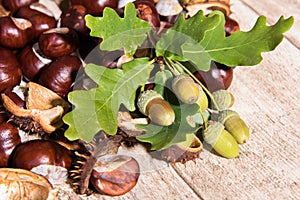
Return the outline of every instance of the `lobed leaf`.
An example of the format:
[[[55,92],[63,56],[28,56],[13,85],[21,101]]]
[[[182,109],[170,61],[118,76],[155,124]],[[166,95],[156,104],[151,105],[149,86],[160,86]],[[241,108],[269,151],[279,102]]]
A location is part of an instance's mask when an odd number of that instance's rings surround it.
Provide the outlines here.
[[[103,17],[95,17],[91,15],[85,15],[86,26],[91,29],[90,35],[95,37],[104,38],[100,45],[101,50],[105,50],[110,51],[116,50],[124,48],[126,55],[131,56],[134,54],[138,46],[139,46],[144,42],[147,37],[147,33],[152,29],[149,23],[141,19],[136,16],[136,11],[135,7],[133,3],[128,3],[125,8],[124,14],[124,18],[121,18],[113,8],[106,7],[103,12]]]
[[[110,69],[92,64],[86,65],[85,70],[86,74],[92,78],[98,85],[98,87],[87,91],[81,91],[81,90],[70,92],[68,98],[71,103],[75,106],[73,110],[65,115],[63,118],[64,121],[69,127],[65,133],[65,136],[70,139],[82,139],[86,141],[91,141],[95,134],[102,130],[111,135],[116,134],[118,126],[118,121],[117,119],[120,106],[123,105],[130,111],[135,110],[135,101],[136,91],[140,85],[145,84],[153,67],[152,63],[146,58],[139,58],[124,64],[123,65],[123,70],[119,69]]]
[[[156,52],[158,55],[167,57],[174,60],[183,61],[190,61],[200,69],[205,71],[209,70],[211,61],[215,61],[230,66],[255,65],[259,63],[262,59],[261,53],[274,50],[280,43],[284,37],[282,34],[290,29],[294,21],[293,17],[286,19],[282,17],[272,26],[266,26],[266,19],[264,16],[260,16],[252,29],[248,32],[238,31],[227,37],[224,30],[225,20],[224,14],[219,11],[214,11],[207,17],[203,16],[203,12],[201,11],[194,16],[186,20],[181,17],[176,22],[173,28],[169,30],[166,34],[161,37],[156,46]],[[190,29],[187,28],[189,24]]]

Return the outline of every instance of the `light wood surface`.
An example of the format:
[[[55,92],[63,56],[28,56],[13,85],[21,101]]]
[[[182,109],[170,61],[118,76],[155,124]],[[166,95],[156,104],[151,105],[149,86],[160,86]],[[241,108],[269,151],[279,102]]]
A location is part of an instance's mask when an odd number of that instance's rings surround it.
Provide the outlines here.
[[[241,146],[241,152],[238,158],[228,160],[206,151],[201,152],[201,158],[193,162],[189,162],[185,165],[179,164],[171,166],[153,159],[139,147],[129,151],[136,156],[142,167],[142,172],[138,183],[135,188],[125,195],[118,197],[94,196],[66,196],[60,192],[60,199],[141,199],[145,200],[182,199],[203,199],[207,200],[224,199],[255,199],[259,200],[266,199],[300,199],[300,80],[300,0],[288,0],[284,1],[276,0],[269,1],[253,0],[232,0],[232,15],[240,24],[242,30],[249,30],[254,24],[259,15],[266,15],[269,24],[275,23],[281,15],[288,17],[292,15],[295,17],[295,23],[292,29],[287,33],[284,40],[275,51],[263,54],[264,59],[259,65],[250,67],[239,67],[235,69],[233,83],[230,90],[237,99],[233,108],[237,111],[250,127],[251,133],[250,141],[246,144]]]

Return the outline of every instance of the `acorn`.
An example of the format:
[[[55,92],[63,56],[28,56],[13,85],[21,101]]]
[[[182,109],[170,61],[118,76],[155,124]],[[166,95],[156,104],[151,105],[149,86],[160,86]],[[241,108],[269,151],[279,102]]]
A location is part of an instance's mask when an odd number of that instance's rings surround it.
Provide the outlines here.
[[[234,98],[233,94],[226,90],[222,89],[221,89],[212,93],[212,95],[215,101],[219,108],[219,110],[223,110],[231,107],[234,103]],[[216,110],[216,108],[214,104],[212,102],[210,106],[210,107]]]
[[[202,113],[208,108],[208,104],[209,104],[207,96],[200,85],[198,85],[199,95],[199,96],[196,102],[200,108],[199,109]]]
[[[162,96],[155,91],[153,90],[147,90],[142,93],[139,95],[137,105],[140,112],[145,115],[148,116],[151,121],[152,122],[158,125],[164,126],[168,126],[172,124],[173,123],[175,119],[175,115],[174,111],[168,102],[164,100]]]
[[[226,130],[225,131],[224,126],[222,123],[215,121],[209,121],[209,125],[205,132],[203,132],[203,138],[206,143],[210,144],[217,153],[222,156],[226,158],[235,158],[239,153],[239,147],[237,142],[233,136]]]
[[[199,97],[199,90],[198,86],[193,80],[190,76],[182,74],[177,76],[172,80],[172,88],[174,93],[180,101],[187,104],[191,104],[196,103]]]
[[[218,116],[218,121],[224,124],[225,128],[236,140],[239,144],[242,144],[247,142],[250,136],[249,129],[245,122],[241,119],[237,112],[230,110],[227,109],[220,112]]]

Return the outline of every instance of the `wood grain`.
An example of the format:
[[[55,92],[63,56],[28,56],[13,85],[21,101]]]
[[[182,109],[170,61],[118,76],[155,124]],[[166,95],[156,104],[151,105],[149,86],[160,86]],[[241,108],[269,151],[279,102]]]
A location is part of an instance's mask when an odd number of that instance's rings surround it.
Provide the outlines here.
[[[254,24],[259,15],[266,15],[269,24],[275,23],[282,14],[286,17],[295,15],[295,26],[286,34],[286,38],[275,51],[263,54],[264,59],[259,65],[250,67],[239,67],[235,69],[233,83],[230,90],[237,98],[233,109],[237,111],[250,127],[251,133],[250,141],[246,144],[241,146],[241,153],[237,159],[223,159],[207,149],[201,153],[201,158],[195,162],[189,162],[185,165],[177,164],[173,167],[151,158],[140,146],[128,151],[124,150],[123,153],[129,152],[137,158],[143,169],[138,183],[135,188],[125,195],[118,197],[109,197],[101,195],[85,196],[77,196],[66,186],[60,190],[60,199],[87,199],[91,200],[100,199],[163,199],[203,199],[207,200],[222,199],[300,199],[300,109],[299,99],[300,95],[300,41],[299,37],[300,33],[300,0],[288,0],[284,2],[277,0],[270,1],[252,0],[232,0],[233,17],[240,23],[242,30],[249,30]]]
[[[298,0],[287,0],[283,1],[277,0],[268,1],[254,0],[241,0],[242,2],[248,6],[259,15],[264,15],[268,17],[268,22],[272,24],[276,22],[279,18],[281,16],[287,17],[294,16],[295,20],[294,26],[292,28],[286,35],[287,39],[288,39],[293,42],[294,45],[300,49],[300,42],[299,38],[300,32],[300,1]],[[231,2],[235,2],[237,1],[233,1]]]
[[[180,165],[176,165],[175,169],[203,199],[300,199],[300,158],[299,154],[300,150],[300,126],[300,105],[298,99],[300,95],[299,81],[300,73],[300,52],[290,41],[284,40],[282,44],[274,51],[269,53],[265,53],[263,62],[256,66],[252,67],[238,67],[235,71],[235,77],[230,91],[236,96],[236,102],[233,108],[237,110],[250,127],[252,134],[250,141],[241,147],[241,152],[239,158],[232,160],[227,160],[211,154],[206,155],[203,160],[199,160],[196,164],[188,163],[186,169]],[[252,27],[258,14],[249,7],[238,1],[233,1],[234,18],[240,22],[242,30],[247,30]]]

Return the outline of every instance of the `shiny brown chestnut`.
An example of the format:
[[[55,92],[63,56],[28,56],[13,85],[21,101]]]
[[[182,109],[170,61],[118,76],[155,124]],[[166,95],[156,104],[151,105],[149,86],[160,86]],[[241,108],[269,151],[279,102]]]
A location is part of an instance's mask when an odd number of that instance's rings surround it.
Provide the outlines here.
[[[51,90],[58,94],[59,96],[64,97],[66,96],[70,89],[76,78],[76,75],[78,71],[81,66],[81,62],[79,58],[76,56],[67,55],[69,56],[65,56],[57,58],[57,59],[47,66],[43,68],[39,78],[38,83]]]
[[[0,45],[1,45],[8,48],[15,49],[24,47],[27,44],[32,40],[32,23],[28,20],[21,18],[17,18],[6,16],[8,17],[1,17],[0,20]]]
[[[160,18],[158,13],[155,7],[154,3],[150,2],[152,1],[142,0],[136,0],[138,1],[134,1],[135,6],[137,11],[137,16],[142,19],[150,23],[153,28],[157,28],[160,27]]]
[[[31,169],[40,165],[45,164],[63,167],[69,170],[71,166],[72,160],[72,153],[68,149],[57,143],[52,141],[46,140],[31,140],[26,142],[22,143],[16,147],[11,155],[9,162],[9,167],[19,168],[24,169],[31,170]]]
[[[0,91],[2,91],[9,87],[11,87],[17,85],[21,80],[22,73],[21,70],[20,65],[14,53],[10,50],[6,48],[0,47]]]
[[[0,100],[0,123],[5,122],[9,119],[9,114],[5,108],[1,99]]]
[[[228,36],[237,31],[241,29],[240,28],[238,22],[230,17],[229,16],[225,16],[225,24],[224,28],[227,36]]]
[[[20,18],[24,18],[29,20],[32,23],[33,27],[34,36],[37,37],[42,33],[46,31],[55,27],[56,25],[56,21],[53,15],[50,10],[49,10],[43,5],[39,3],[34,3],[30,5],[22,7],[16,12],[15,16]]]
[[[212,62],[211,67],[209,71],[198,71],[194,72],[194,74],[199,81],[210,91],[213,92],[217,90],[224,89],[228,89],[230,86],[232,82],[233,76],[233,67],[229,67],[223,64]]]
[[[139,177],[140,169],[139,171],[139,166],[137,162],[134,158],[128,156],[120,155],[107,155],[99,158],[94,166],[90,179],[90,181],[96,190],[101,193],[113,196],[118,196],[126,193],[132,189],[136,184]]]
[[[24,108],[25,104],[25,103],[21,97],[16,94],[13,90],[14,87],[9,87],[7,88],[3,91],[17,106],[21,108]]]
[[[88,35],[89,31],[89,30],[86,26],[86,24],[84,18],[87,13],[87,12],[86,8],[82,5],[73,5],[68,8],[69,9],[63,10],[63,11],[61,15],[61,27],[66,27],[71,28],[84,35]]]
[[[86,7],[88,13],[93,15],[98,16],[102,15],[102,13],[105,7],[116,8],[117,8],[118,4],[118,0],[91,0],[87,1],[85,0],[71,0],[72,5],[76,5],[77,4],[82,5],[85,7]]]
[[[38,1],[39,0],[3,0],[3,5],[12,12],[14,13],[16,11],[20,8],[24,6],[26,6]]]
[[[39,49],[38,50],[38,45],[37,43],[32,46],[28,45],[20,51],[19,56],[18,54],[18,59],[20,63],[23,74],[27,80],[31,81],[35,81],[38,77],[40,70],[47,64],[51,62],[51,60],[44,58],[38,53]]]
[[[12,152],[17,145],[21,143],[21,140],[17,128],[11,124],[6,122],[2,122],[4,123],[0,123],[0,167],[7,167],[9,158]]]
[[[54,28],[42,33],[39,38],[38,44],[41,51],[46,57],[53,58],[68,55],[75,51],[77,49],[79,41],[77,33],[72,29],[66,28],[68,27],[65,27],[61,28]]]

